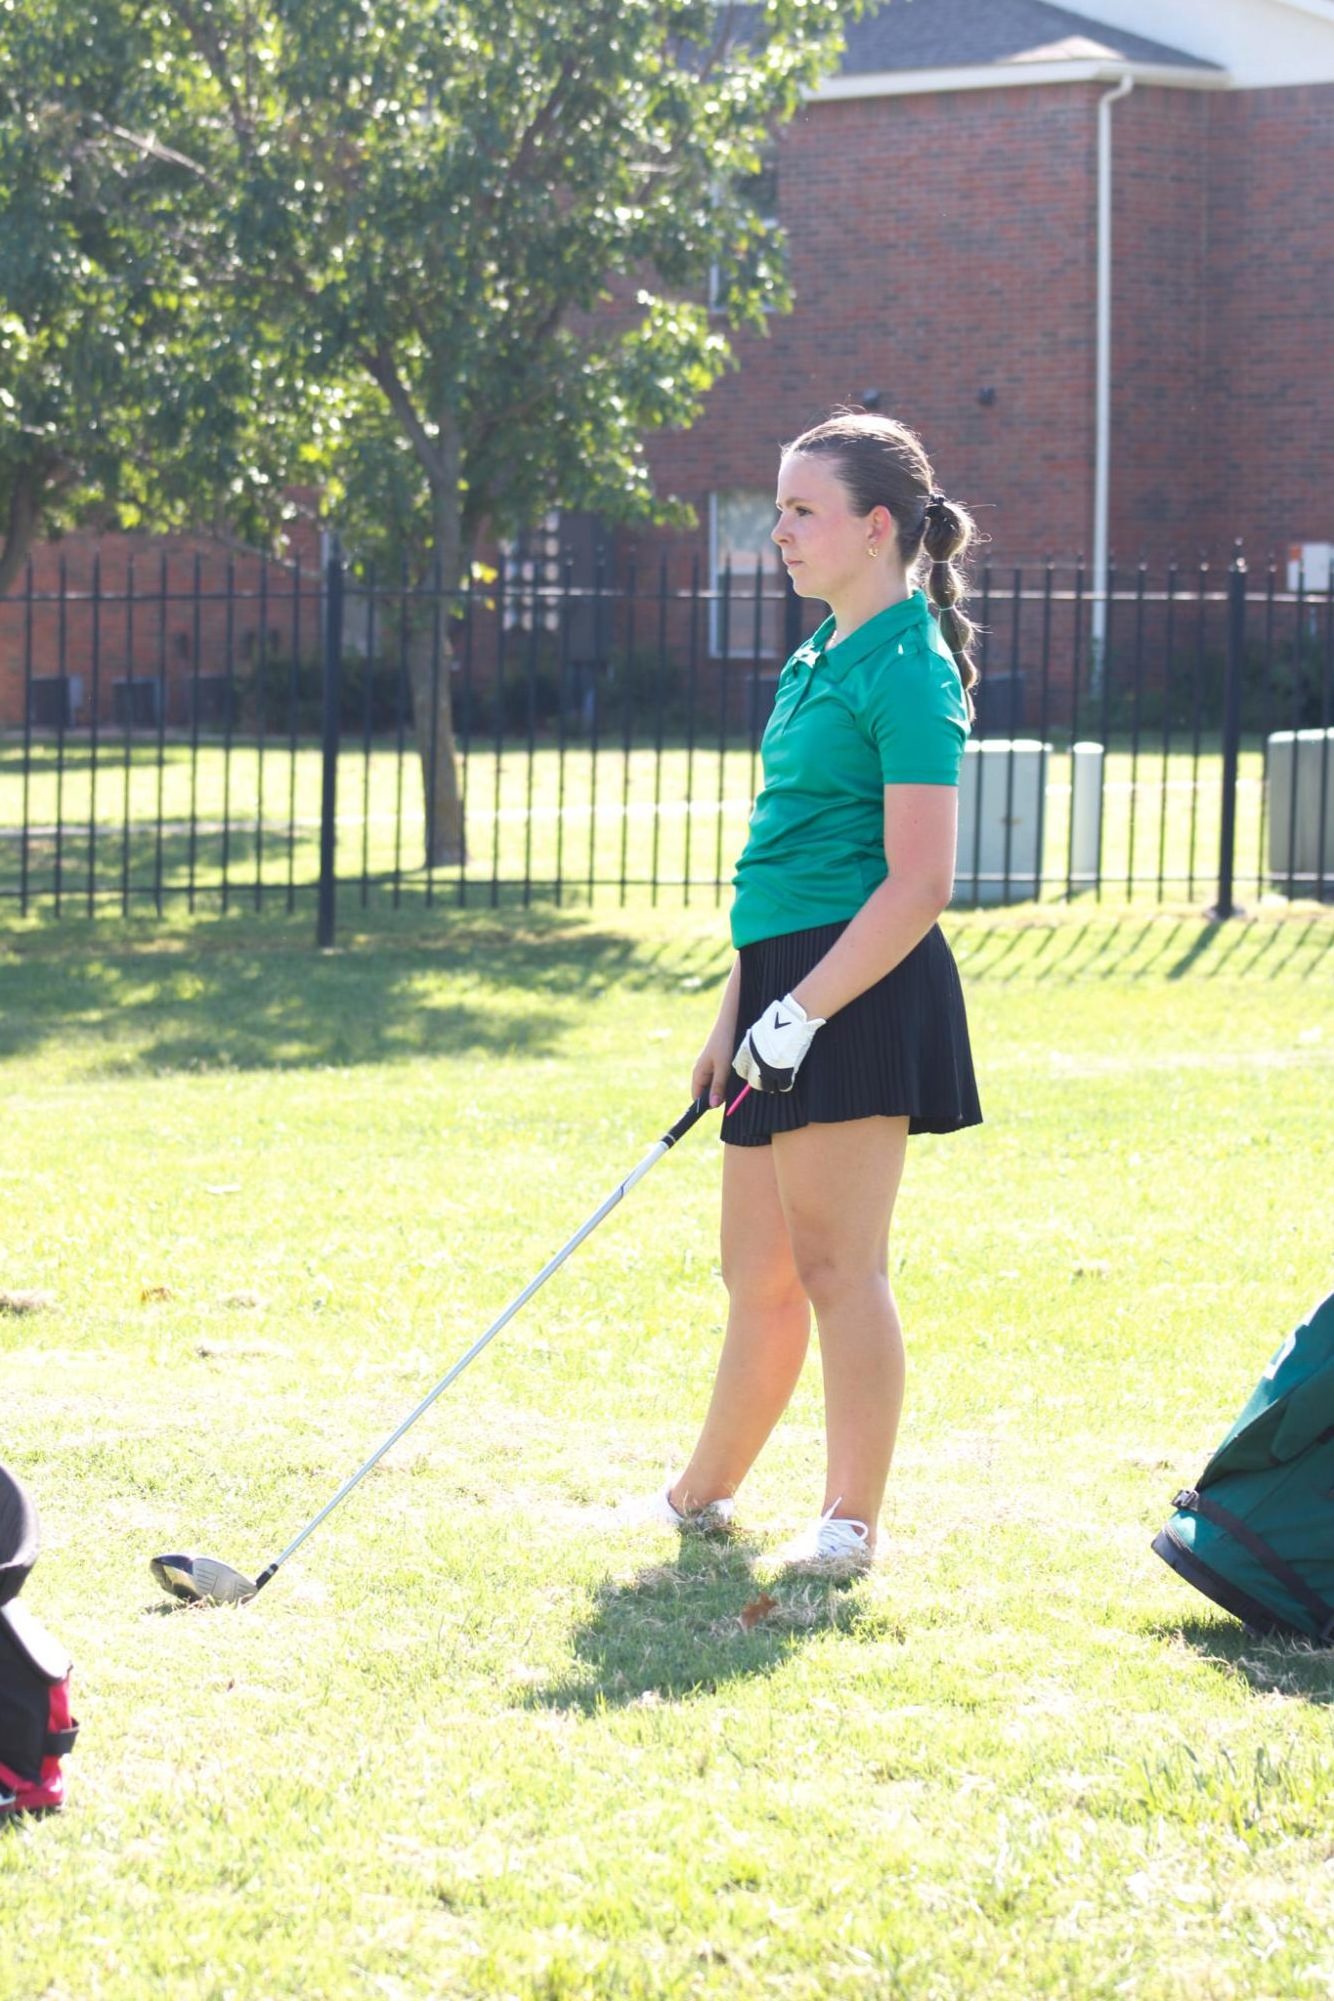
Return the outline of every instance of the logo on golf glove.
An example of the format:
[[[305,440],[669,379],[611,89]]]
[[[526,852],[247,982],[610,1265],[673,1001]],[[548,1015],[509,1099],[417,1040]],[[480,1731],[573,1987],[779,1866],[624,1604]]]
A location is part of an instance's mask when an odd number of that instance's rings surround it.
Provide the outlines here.
[[[798,1070],[818,1029],[824,1025],[824,1018],[808,1017],[801,1005],[789,996],[770,1004],[744,1037],[734,1059],[733,1068],[753,1088],[763,1091],[791,1092]]]

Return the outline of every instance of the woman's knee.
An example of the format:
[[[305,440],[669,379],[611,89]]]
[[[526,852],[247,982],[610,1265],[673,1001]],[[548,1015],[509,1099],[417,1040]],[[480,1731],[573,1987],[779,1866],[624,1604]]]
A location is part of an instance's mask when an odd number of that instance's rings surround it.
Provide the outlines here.
[[[887,1285],[885,1266],[880,1260],[870,1258],[859,1248],[854,1250],[818,1241],[797,1242],[793,1248],[794,1270],[801,1288],[818,1315],[868,1292],[883,1292]]]
[[[804,1306],[807,1298],[787,1245],[741,1244],[723,1245],[721,1261],[722,1278],[730,1300],[734,1306],[767,1312],[781,1311]]]

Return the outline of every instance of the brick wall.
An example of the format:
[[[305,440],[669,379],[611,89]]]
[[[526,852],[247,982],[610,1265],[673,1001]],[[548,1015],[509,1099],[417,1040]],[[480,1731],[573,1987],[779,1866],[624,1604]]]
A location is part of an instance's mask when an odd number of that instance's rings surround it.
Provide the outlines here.
[[[839,402],[879,388],[886,407],[919,429],[943,484],[974,509],[1000,562],[1086,545],[1091,512],[1095,157],[1092,88],[1071,86],[810,105],[783,135],[780,147],[780,206],[788,232],[797,310],[773,321],[768,339],[745,337],[736,344],[740,367],[714,391],[702,421],[684,435],[653,441],[651,460],[660,486],[689,498],[702,513],[699,538],[676,538],[679,563],[690,546],[703,553],[707,494],[718,487],[773,487],[780,444]],[[990,406],[978,401],[984,387],[996,392]]]
[[[270,661],[319,648],[319,528],[302,519],[285,539],[289,563],[267,563],[247,551],[231,556],[208,538],[75,534],[35,547],[31,563],[32,607],[27,604],[27,577],[20,578],[0,607],[0,728],[22,726],[28,673],[36,683],[67,676],[76,684],[72,723],[109,725],[125,715],[117,683],[165,681],[165,724],[176,729],[190,722],[198,679],[211,684],[230,673],[234,684],[255,670],[262,646]],[[218,691],[212,684],[199,691],[200,712]],[[233,594],[230,623],[226,599]]]
[[[1301,540],[1334,540],[1334,368],[1329,360],[1334,301],[1334,85],[1221,95],[1211,103],[1208,312],[1206,387],[1212,448],[1204,512],[1217,546],[1239,533],[1256,555]]]
[[[1215,99],[1211,93],[1139,88],[1113,108],[1113,250],[1112,439],[1110,546],[1119,563],[1132,564],[1144,558],[1156,572],[1168,559],[1197,557],[1213,532],[1204,522],[1204,494],[1213,429],[1206,379],[1209,119]]]
[[[641,558],[665,546],[681,579],[692,555],[706,561],[705,513],[711,489],[771,485],[781,442],[836,403],[874,388],[923,435],[942,482],[977,511],[997,566],[1088,553],[1092,542],[1096,261],[1096,110],[1101,84],[811,105],[782,137],[779,188],[798,304],[764,339],[737,342],[740,369],[723,380],[693,432],[653,443],[651,457],[660,486],[690,498],[702,515],[698,536],[636,539]],[[1334,373],[1326,360],[1334,298],[1334,86],[1242,92],[1196,92],[1140,87],[1114,110],[1112,550],[1123,563],[1226,558],[1238,534],[1257,555],[1297,540],[1334,540]],[[996,391],[990,408],[976,400],[984,385]]]

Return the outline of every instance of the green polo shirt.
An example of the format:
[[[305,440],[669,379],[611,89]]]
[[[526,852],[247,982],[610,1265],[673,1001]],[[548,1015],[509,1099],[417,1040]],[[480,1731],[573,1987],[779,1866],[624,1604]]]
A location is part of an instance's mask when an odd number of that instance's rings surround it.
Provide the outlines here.
[[[736,946],[852,917],[888,874],[884,851],[884,786],[903,783],[957,786],[969,724],[959,671],[920,590],[881,612],[831,648],[836,621],[831,615],[783,667],[762,745],[763,785],[753,810],[747,842],[735,869],[731,931]]]

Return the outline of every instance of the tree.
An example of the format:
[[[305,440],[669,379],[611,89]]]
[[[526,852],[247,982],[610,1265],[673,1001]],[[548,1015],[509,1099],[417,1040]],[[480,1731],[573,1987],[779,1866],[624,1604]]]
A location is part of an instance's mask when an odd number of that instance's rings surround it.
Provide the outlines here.
[[[201,277],[199,247],[208,224],[198,167],[156,136],[163,122],[181,122],[177,81],[142,9],[126,0],[96,0],[84,10],[61,0],[0,0],[0,583],[1,598],[16,579],[33,540],[94,514],[118,525],[184,526],[224,518],[233,532],[258,534],[274,527],[299,443],[300,381],[264,328],[220,325]]]
[[[748,207],[741,182],[758,168],[764,143],[835,60],[847,7],[834,0],[774,0],[747,8],[699,0],[328,0],[159,0],[178,95],[166,141],[189,170],[209,223],[196,240],[196,279],[221,302],[223,324],[250,341],[264,328],[283,367],[320,390],[310,445],[350,539],[362,551],[457,588],[485,522],[500,534],[529,524],[551,505],[598,508],[615,518],[682,518],[652,491],[642,441],[655,428],[688,425],[730,359],[723,326],[763,328],[764,309],[789,303],[776,232]],[[410,649],[417,742],[443,747],[426,778],[428,857],[439,864],[464,852],[446,673],[426,636]],[[708,271],[719,266],[726,304],[721,325],[705,310]]]

